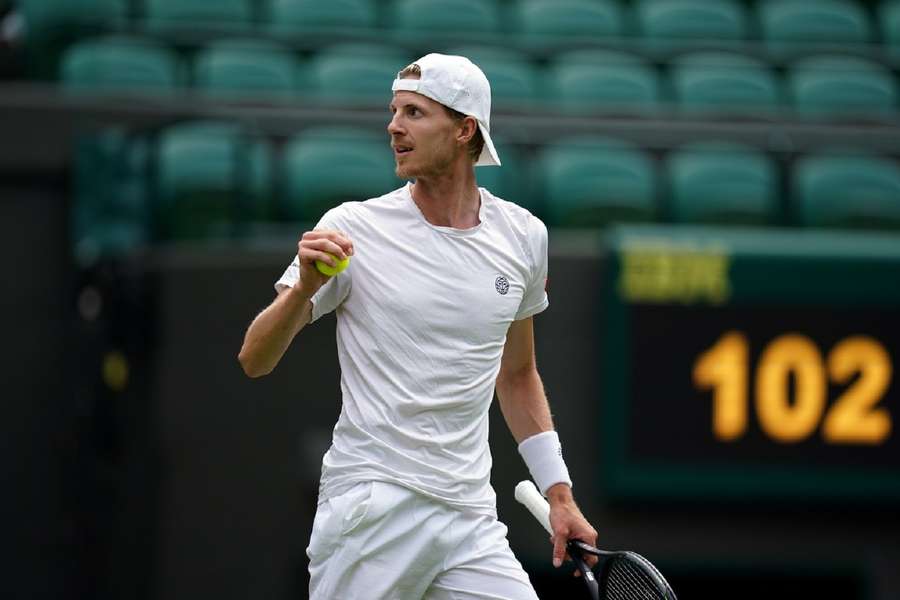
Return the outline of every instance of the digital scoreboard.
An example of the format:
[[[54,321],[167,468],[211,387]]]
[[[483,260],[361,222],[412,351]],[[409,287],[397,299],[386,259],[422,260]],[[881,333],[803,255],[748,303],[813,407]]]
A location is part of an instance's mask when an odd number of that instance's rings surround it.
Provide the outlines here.
[[[900,236],[887,234],[693,227],[626,226],[611,229],[605,239],[605,255],[601,377],[605,484],[610,495],[629,498],[742,499],[777,498],[900,500],[900,385],[897,380],[900,351]]]

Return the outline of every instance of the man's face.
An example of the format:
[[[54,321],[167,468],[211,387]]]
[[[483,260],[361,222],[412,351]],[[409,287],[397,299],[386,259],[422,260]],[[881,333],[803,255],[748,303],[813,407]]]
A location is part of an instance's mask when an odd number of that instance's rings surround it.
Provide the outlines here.
[[[415,92],[399,91],[394,94],[390,107],[393,116],[387,127],[390,137],[396,165],[396,175],[403,179],[438,175],[446,172],[448,168],[464,149],[455,139],[460,127],[440,103]]]

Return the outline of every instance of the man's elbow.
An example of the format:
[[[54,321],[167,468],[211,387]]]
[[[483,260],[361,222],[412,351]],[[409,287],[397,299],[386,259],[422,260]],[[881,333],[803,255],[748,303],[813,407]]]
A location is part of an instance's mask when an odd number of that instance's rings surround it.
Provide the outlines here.
[[[245,374],[251,378],[258,378],[270,374],[273,368],[261,365],[247,356],[245,352],[241,351],[238,355],[238,360]]]
[[[538,376],[536,365],[532,360],[527,363],[513,367],[505,366],[501,366],[497,376],[497,385],[505,387],[525,384],[529,382],[534,378]]]

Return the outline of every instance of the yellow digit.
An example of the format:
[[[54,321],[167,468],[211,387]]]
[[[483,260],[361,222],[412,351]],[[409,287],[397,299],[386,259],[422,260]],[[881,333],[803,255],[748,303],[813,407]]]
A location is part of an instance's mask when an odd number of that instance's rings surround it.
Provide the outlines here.
[[[833,348],[828,357],[828,370],[833,381],[840,384],[846,383],[855,373],[860,373],[860,377],[838,398],[826,417],[823,426],[823,435],[826,441],[837,443],[879,444],[890,436],[892,425],[891,416],[885,407],[873,408],[882,397],[892,378],[892,361],[886,349],[875,339],[864,336],[854,336],[843,340]]]
[[[713,432],[716,438],[724,441],[735,440],[744,434],[747,428],[747,394],[748,344],[745,335],[735,330],[722,335],[715,345],[698,357],[693,370],[693,381],[696,388],[703,389],[713,388]]]
[[[756,374],[756,406],[761,427],[775,441],[786,443],[801,441],[809,436],[818,425],[825,407],[827,394],[825,373],[821,355],[814,342],[807,337],[799,334],[785,334],[772,341],[762,352]],[[789,377],[790,373],[794,375],[795,391],[793,403],[789,397]]]

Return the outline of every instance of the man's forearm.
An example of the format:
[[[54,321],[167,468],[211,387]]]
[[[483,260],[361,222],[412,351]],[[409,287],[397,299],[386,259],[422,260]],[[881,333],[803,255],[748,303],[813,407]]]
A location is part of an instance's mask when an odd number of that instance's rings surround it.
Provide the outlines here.
[[[281,359],[293,339],[310,320],[312,305],[307,294],[296,288],[291,288],[281,293],[272,303],[256,317],[247,330],[238,358],[246,374],[251,377],[259,377],[270,373]]]
[[[536,434],[553,429],[552,418],[542,382],[536,368],[530,367],[497,379],[496,391],[502,414],[515,440],[519,443]]]

